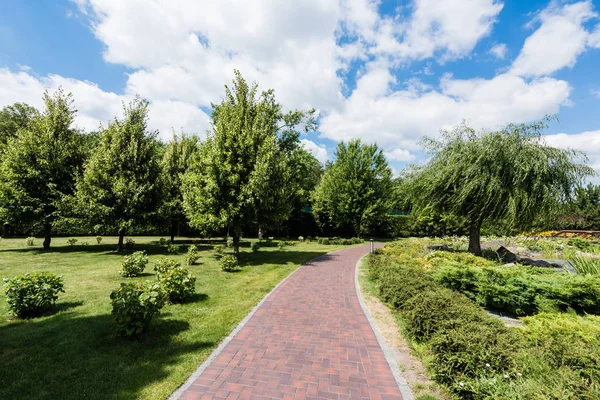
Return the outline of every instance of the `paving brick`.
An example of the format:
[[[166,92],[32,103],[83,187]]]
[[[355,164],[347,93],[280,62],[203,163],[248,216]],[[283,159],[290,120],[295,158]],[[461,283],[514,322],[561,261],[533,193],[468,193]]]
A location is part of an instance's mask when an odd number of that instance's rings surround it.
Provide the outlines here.
[[[357,260],[368,251],[368,246],[360,246],[330,253],[304,265],[269,297],[223,350],[182,395],[181,399],[277,399],[403,399],[389,366],[356,296],[354,270]]]

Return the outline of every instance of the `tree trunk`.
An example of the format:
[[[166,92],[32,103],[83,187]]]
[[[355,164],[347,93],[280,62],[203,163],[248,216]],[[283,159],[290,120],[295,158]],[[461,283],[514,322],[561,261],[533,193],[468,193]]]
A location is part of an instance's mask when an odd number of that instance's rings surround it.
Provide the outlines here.
[[[43,248],[44,250],[48,250],[50,248],[51,238],[51,226],[50,224],[46,224],[44,228],[44,235]]]
[[[9,235],[9,224],[4,222],[2,232],[2,236],[3,238],[7,238]]]
[[[232,235],[233,241],[234,254],[236,257],[237,258],[239,254],[240,241],[240,237],[239,233],[235,232],[234,231],[233,237]]]
[[[124,235],[123,233],[119,233],[118,250],[118,252],[121,252],[123,249]]]
[[[470,226],[469,239],[469,244],[468,251],[473,254],[477,256],[481,256],[482,254],[480,239],[480,232],[482,224],[482,221],[473,221]]]
[[[170,240],[173,245],[174,241],[174,240],[177,228],[177,221],[176,219],[172,219],[171,223],[170,234]]]

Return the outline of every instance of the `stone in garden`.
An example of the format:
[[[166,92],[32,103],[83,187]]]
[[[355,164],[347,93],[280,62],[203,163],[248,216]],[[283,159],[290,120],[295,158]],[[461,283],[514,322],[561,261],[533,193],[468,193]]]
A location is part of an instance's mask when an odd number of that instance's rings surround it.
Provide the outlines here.
[[[505,263],[514,263],[519,262],[519,257],[503,246],[502,246],[496,251],[501,260]]]

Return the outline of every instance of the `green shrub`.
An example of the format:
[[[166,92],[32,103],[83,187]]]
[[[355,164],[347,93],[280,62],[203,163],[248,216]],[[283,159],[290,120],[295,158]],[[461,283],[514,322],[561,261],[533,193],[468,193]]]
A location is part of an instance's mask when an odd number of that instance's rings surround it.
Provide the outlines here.
[[[167,253],[175,255],[175,254],[179,254],[181,245],[175,244],[169,244],[167,247]]]
[[[75,238],[69,238],[67,241],[67,242],[70,246],[74,246],[77,242],[78,240]]]
[[[277,245],[279,250],[283,250],[285,248],[287,243],[284,241],[279,241]]]
[[[429,262],[435,267],[450,265],[460,266],[483,267],[495,266],[497,263],[488,260],[482,257],[479,257],[467,252],[434,251],[422,257]]]
[[[169,270],[177,268],[181,266],[180,262],[174,259],[164,258],[162,258],[154,262],[154,271],[157,273],[158,279]]]
[[[257,252],[259,250],[260,246],[259,242],[254,242],[251,244],[251,248],[252,252]]]
[[[188,251],[186,255],[186,264],[188,265],[192,265],[196,264],[196,263],[201,256],[201,255],[198,249],[195,245],[190,245],[188,249]]]
[[[190,299],[194,295],[196,278],[192,276],[189,270],[181,267],[169,268],[163,273],[159,275],[160,285],[167,295],[168,299],[173,303],[182,303]]]
[[[292,240],[289,240],[284,242],[285,244],[285,245],[289,246],[293,246],[296,245],[296,242]]]
[[[590,241],[585,239],[574,237],[573,238],[569,238],[567,241],[567,245],[572,246],[584,251],[589,249],[593,247],[593,243]]]
[[[166,295],[159,283],[147,283],[140,284],[121,283],[120,287],[111,293],[112,314],[117,326],[118,332],[126,336],[131,336],[138,335],[145,330],[153,318],[165,304],[166,299]]]
[[[238,265],[238,263],[237,258],[233,255],[224,255],[221,259],[220,261],[221,265],[223,271],[230,272],[236,269]]]
[[[330,245],[330,239],[328,238],[324,238],[320,237],[319,239],[318,237],[318,244],[325,245]]]
[[[148,263],[148,257],[144,251],[139,251],[125,257],[121,265],[120,275],[124,277],[133,277],[137,276],[143,272],[146,267]]]
[[[364,242],[364,240],[357,238],[344,239],[337,237],[330,238],[324,237],[320,237],[318,238],[318,242],[319,244],[328,245],[347,245],[360,244]]]
[[[234,243],[233,238],[229,237],[228,237],[226,242],[226,246],[229,248],[233,248]]]
[[[299,236],[298,239],[298,241],[302,242],[306,239],[302,236]]]
[[[224,254],[226,249],[225,245],[219,244],[214,246],[214,250],[215,250],[217,254]]]
[[[26,245],[29,246],[34,246],[34,244],[35,238],[33,237],[30,237],[26,238]]]
[[[97,237],[96,235],[96,240],[97,244],[101,244],[102,240],[103,240],[102,236],[98,235]]]
[[[135,244],[135,240],[131,238],[125,238],[125,245],[128,249],[132,249],[133,248]]]
[[[167,244],[167,239],[166,239],[162,237],[159,240],[159,245],[163,246]]]
[[[64,285],[62,275],[58,276],[49,272],[42,272],[40,273],[28,273],[24,275],[17,276],[11,279],[4,278],[5,295],[7,299],[7,303],[12,314],[21,318],[38,315],[46,311],[54,305],[58,297],[58,292],[64,292]]]

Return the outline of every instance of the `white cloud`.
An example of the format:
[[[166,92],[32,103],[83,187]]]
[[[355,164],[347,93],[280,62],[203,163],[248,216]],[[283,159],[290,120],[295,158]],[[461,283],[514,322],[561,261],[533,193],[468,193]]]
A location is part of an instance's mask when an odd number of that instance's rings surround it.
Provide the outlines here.
[[[39,78],[25,71],[13,72],[5,68],[0,70],[0,107],[19,102],[25,102],[39,109],[43,108],[42,94],[46,90],[51,92],[61,87],[73,94],[74,104],[77,110],[75,124],[88,131],[95,130],[102,124],[106,126],[111,119],[122,114],[122,102],[131,101],[133,95],[121,95],[111,92],[105,92],[94,83],[53,75]],[[150,103],[150,110],[149,127],[160,131],[162,138],[169,138],[173,127],[178,132],[181,128],[186,132],[192,132],[203,134],[209,126],[209,118],[202,110],[190,104],[173,101],[156,100]]]
[[[595,169],[596,172],[600,174],[600,130],[596,131],[590,131],[577,134],[568,134],[562,133],[546,136],[546,143],[552,146],[565,149],[572,149],[581,151],[585,153],[589,159],[588,165]]]
[[[403,162],[410,162],[416,160],[416,156],[412,154],[408,151],[401,148],[395,148],[395,149],[385,152],[385,155],[388,160]]]
[[[417,143],[423,135],[436,136],[440,128],[449,128],[466,119],[475,127],[496,128],[504,125],[509,122],[525,122],[540,118],[549,113],[556,113],[562,105],[567,103],[571,88],[567,82],[550,78],[543,78],[528,82],[521,78],[510,74],[501,74],[489,80],[481,79],[458,80],[446,75],[440,82],[440,90],[415,91],[410,89],[395,91],[384,97],[376,98],[364,94],[357,90],[348,99],[342,111],[330,113],[322,118],[321,130],[324,136],[336,141],[360,138],[368,142],[376,142],[385,149],[401,148],[408,150],[418,149]]]
[[[588,46],[592,47],[593,48],[600,48],[600,24],[598,25],[597,25],[593,33],[592,32],[588,38]]]
[[[506,44],[502,43],[500,44],[494,45],[490,50],[489,52],[497,58],[500,59],[504,59],[506,55],[508,49]]]
[[[328,160],[328,156],[327,152],[326,147],[322,145],[318,145],[312,141],[305,139],[301,139],[301,143],[304,148],[312,153],[313,156],[323,164]]]
[[[530,36],[526,40],[520,54],[514,62],[511,71],[512,73],[523,76],[536,76],[547,75],[566,67],[572,67],[581,53],[585,51],[588,42],[591,38],[589,32],[585,30],[583,24],[590,19],[596,17],[591,1],[584,1],[579,3],[569,4],[560,7],[553,1],[550,7],[542,11],[537,18],[541,23],[540,27]]]

